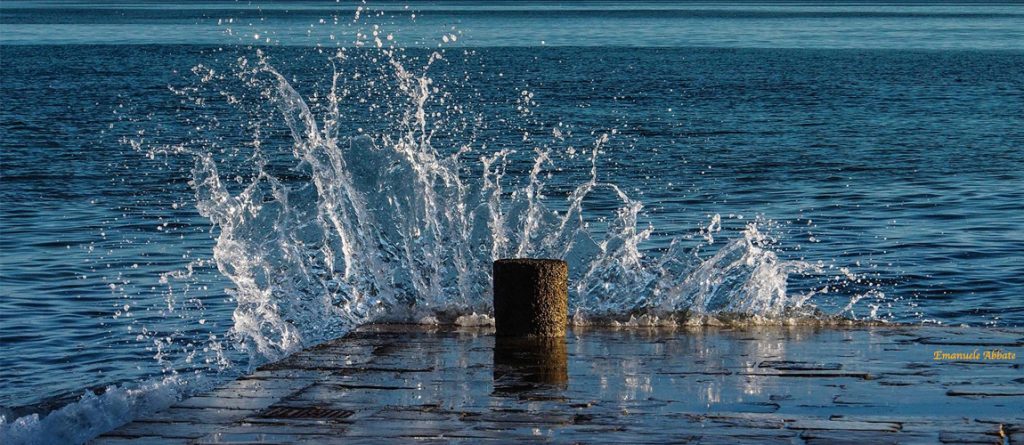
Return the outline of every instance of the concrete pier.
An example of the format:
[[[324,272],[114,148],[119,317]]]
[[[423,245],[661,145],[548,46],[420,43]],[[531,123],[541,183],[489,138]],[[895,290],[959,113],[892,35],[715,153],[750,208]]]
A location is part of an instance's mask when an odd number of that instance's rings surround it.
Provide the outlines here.
[[[518,442],[589,443],[718,443],[819,444],[954,443],[1024,444],[1024,330],[926,327],[686,329],[574,329],[543,359],[514,354],[494,336],[493,329],[422,326],[365,326],[343,338],[303,351],[208,393],[189,398],[164,411],[129,423],[96,439],[94,444],[335,443],[499,443]],[[977,359],[943,355],[977,352]]]

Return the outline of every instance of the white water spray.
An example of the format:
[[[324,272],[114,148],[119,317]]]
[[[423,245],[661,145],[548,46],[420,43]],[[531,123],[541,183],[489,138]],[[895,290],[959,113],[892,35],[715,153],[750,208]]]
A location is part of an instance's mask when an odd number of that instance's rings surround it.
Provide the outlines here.
[[[570,303],[576,323],[610,320],[642,313],[668,319],[725,314],[776,318],[804,305],[810,295],[787,295],[787,277],[791,274],[821,272],[812,264],[778,259],[755,223],[707,259],[677,240],[663,253],[644,252],[639,246],[653,231],[637,223],[643,206],[614,184],[600,180],[596,160],[609,135],[599,135],[591,149],[591,176],[560,202],[545,197],[545,173],[553,162],[548,149],[538,148],[527,177],[516,185],[505,175],[514,151],[508,148],[476,155],[478,165],[466,165],[482,147],[449,133],[440,148],[433,141],[441,129],[435,128],[429,108],[439,89],[427,74],[429,66],[443,57],[433,52],[421,73],[415,73],[393,52],[383,50],[392,82],[403,106],[396,121],[372,136],[342,126],[345,103],[344,73],[334,70],[324,110],[317,114],[290,82],[261,54],[250,74],[251,84],[264,86],[263,97],[275,104],[290,133],[293,170],[302,171],[303,180],[279,178],[266,167],[266,144],[255,144],[253,177],[238,193],[231,193],[208,146],[185,149],[196,157],[193,180],[199,211],[221,230],[214,253],[219,269],[235,283],[235,333],[254,354],[272,359],[318,341],[341,334],[362,323],[381,320],[435,320],[490,311],[490,264],[503,257],[553,257],[569,261],[572,285]],[[591,228],[584,206],[595,192],[606,193],[620,203],[601,231]],[[720,222],[715,219],[708,230],[718,230]]]

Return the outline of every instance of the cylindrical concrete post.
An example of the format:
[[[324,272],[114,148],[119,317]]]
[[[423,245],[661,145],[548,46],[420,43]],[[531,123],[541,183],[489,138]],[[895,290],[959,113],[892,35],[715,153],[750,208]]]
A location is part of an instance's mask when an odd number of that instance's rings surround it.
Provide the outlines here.
[[[539,338],[564,337],[566,332],[568,313],[568,267],[566,261],[550,259],[501,259],[493,263],[493,275],[495,323],[496,335],[500,337],[535,337]]]

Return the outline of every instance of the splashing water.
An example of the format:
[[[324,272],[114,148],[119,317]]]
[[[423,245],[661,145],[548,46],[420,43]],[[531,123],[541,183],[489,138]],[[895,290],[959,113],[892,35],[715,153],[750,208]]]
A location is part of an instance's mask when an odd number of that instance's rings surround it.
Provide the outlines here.
[[[476,156],[473,139],[457,142],[458,134],[442,134],[430,102],[449,100],[426,74],[431,64],[444,58],[440,52],[431,53],[420,75],[405,67],[409,62],[393,51],[382,50],[388,79],[401,106],[389,108],[397,118],[390,128],[371,136],[343,125],[343,102],[351,96],[342,72],[335,67],[321,112],[316,112],[262,51],[254,65],[243,59],[238,63],[249,86],[261,89],[260,97],[275,106],[290,134],[291,163],[287,177],[275,173],[265,143],[252,143],[252,178],[233,194],[210,145],[175,148],[196,157],[192,183],[200,212],[220,230],[214,253],[219,270],[235,284],[234,333],[253,354],[270,360],[326,338],[337,336],[360,324],[380,320],[437,320],[490,311],[490,263],[503,257],[543,257],[564,259],[570,263],[571,284],[570,309],[577,324],[645,315],[648,321],[700,320],[710,316],[743,316],[774,320],[802,309],[815,293],[787,294],[787,276],[824,272],[819,265],[779,259],[757,223],[749,223],[741,235],[707,258],[677,239],[663,252],[644,252],[639,245],[653,233],[637,223],[643,206],[614,184],[600,181],[596,160],[610,135],[599,135],[590,149],[590,178],[567,193],[563,203],[545,197],[545,173],[553,165],[551,146],[537,148],[526,177],[515,184],[506,177],[514,151],[506,148]],[[608,194],[618,203],[612,216],[599,225],[584,209],[595,194]],[[717,215],[706,233],[708,244],[715,242],[710,233],[721,228]]]
[[[211,222],[217,235],[213,256],[218,270],[234,285],[227,290],[235,303],[230,339],[251,356],[250,365],[273,360],[373,321],[490,323],[492,260],[510,257],[561,258],[570,264],[570,309],[575,324],[666,324],[824,322],[849,312],[862,297],[885,298],[879,291],[858,294],[833,315],[825,316],[810,300],[837,284],[821,264],[780,259],[762,221],[749,222],[741,233],[707,255],[723,225],[717,214],[701,232],[702,244],[680,236],[661,251],[642,248],[655,229],[640,223],[644,204],[601,176],[597,159],[616,134],[614,130],[595,133],[579,162],[589,163],[588,175],[571,187],[551,180],[577,152],[557,125],[551,129],[552,141],[540,143],[527,128],[510,129],[523,134],[521,147],[493,149],[475,137],[481,127],[493,125],[428,75],[432,65],[446,60],[442,50],[417,59],[380,43],[374,48],[338,52],[327,59],[331,66],[324,93],[301,94],[304,85],[278,70],[266,53],[257,50],[254,63],[242,55],[225,71],[198,64],[195,85],[171,90],[192,107],[177,111],[194,131],[177,144],[148,147],[129,141],[148,156],[192,160],[191,181],[199,213]],[[0,435],[18,443],[55,441],[82,442],[139,414],[165,407],[183,393],[203,389],[199,372],[194,376],[177,375],[93,394],[44,418],[0,419]],[[825,275],[826,286],[793,294],[786,286],[792,275]],[[219,369],[233,367],[216,337],[206,346]],[[537,106],[530,91],[522,91],[514,106],[523,117]],[[190,271],[166,273],[160,284],[196,279]],[[209,104],[216,99],[240,110],[239,116],[224,116]],[[229,120],[240,125],[234,136],[224,136]],[[101,418],[85,418],[82,413],[105,413]],[[156,359],[165,360],[158,341]],[[168,292],[168,311],[176,302]]]

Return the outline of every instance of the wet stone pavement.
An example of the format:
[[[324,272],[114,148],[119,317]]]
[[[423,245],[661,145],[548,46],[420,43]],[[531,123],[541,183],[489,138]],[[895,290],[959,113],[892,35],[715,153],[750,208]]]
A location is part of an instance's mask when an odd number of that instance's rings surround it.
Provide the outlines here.
[[[267,443],[470,443],[493,442],[621,443],[761,443],[810,444],[957,443],[1024,444],[1024,330],[931,327],[683,329],[574,329],[563,342],[498,341],[488,329],[389,325],[364,326],[348,336],[299,353],[206,394],[185,400],[164,411],[137,420],[95,439],[94,444]],[[935,359],[936,353],[978,353],[981,357]],[[999,356],[984,357],[985,351],[1001,351]]]

